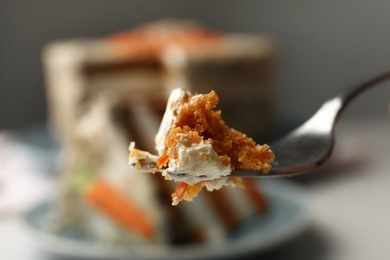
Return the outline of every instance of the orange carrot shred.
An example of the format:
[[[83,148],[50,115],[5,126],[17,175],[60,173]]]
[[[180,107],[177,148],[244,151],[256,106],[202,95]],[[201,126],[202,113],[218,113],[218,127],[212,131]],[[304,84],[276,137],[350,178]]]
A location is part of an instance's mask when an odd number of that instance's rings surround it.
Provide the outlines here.
[[[175,196],[181,200],[183,197],[189,185],[188,184],[184,182],[180,182],[176,189],[174,193]]]
[[[206,183],[204,180],[193,185],[190,185],[184,182],[180,182],[175,191],[172,195],[172,198],[176,198],[180,200],[180,201],[184,199],[185,200],[192,200],[201,190],[205,184]]]
[[[164,154],[160,157],[157,159],[156,163],[159,168],[163,168],[163,167],[167,166],[169,159],[169,155],[165,153],[166,154]]]
[[[147,238],[151,238],[155,231],[155,226],[152,220],[134,204],[126,198],[106,182],[100,180],[92,184],[86,191],[84,195],[87,201],[110,216],[123,226],[130,229]]]

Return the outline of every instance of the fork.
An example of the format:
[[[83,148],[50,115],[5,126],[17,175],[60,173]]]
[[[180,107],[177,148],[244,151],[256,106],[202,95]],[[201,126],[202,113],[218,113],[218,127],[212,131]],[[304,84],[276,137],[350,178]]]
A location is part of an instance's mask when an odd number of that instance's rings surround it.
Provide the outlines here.
[[[247,170],[239,170],[233,171],[227,177],[246,177],[250,178],[257,177],[261,178],[293,176],[299,174],[305,173],[322,165],[330,159],[335,143],[335,126],[345,108],[353,99],[366,90],[378,85],[390,79],[390,71],[389,71],[359,85],[351,88],[346,88],[341,91],[334,97],[325,102],[315,114],[307,121],[285,136],[275,142],[269,144],[275,155],[275,160],[269,173],[265,173],[261,171]]]

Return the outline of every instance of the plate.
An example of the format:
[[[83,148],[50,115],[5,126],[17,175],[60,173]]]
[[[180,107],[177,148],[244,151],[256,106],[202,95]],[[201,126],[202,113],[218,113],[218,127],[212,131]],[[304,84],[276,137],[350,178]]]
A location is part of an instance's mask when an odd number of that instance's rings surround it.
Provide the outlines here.
[[[120,245],[109,245],[91,241],[81,234],[69,234],[65,237],[55,233],[50,233],[46,228],[46,224],[52,213],[55,205],[51,202],[44,202],[31,209],[23,217],[25,224],[32,233],[35,244],[42,251],[53,255],[80,258],[107,259],[116,260],[147,259],[233,259],[249,253],[260,252],[282,243],[298,235],[309,226],[311,218],[309,207],[305,200],[305,192],[298,186],[288,180],[280,179],[265,179],[258,183],[269,200],[269,208],[266,213],[259,215],[244,223],[230,235],[228,239],[217,246],[193,244],[184,246],[172,246],[156,244],[150,245],[138,245],[134,244]]]

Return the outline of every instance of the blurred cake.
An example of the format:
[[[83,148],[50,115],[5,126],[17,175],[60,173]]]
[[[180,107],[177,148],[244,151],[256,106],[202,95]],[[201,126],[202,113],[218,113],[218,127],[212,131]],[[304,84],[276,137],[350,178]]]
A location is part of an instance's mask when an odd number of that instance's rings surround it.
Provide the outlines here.
[[[176,207],[170,206],[171,194],[174,184],[151,174],[132,173],[128,165],[128,143],[135,140],[139,149],[154,152],[154,138],[158,130],[170,92],[177,87],[187,88],[194,93],[206,93],[214,89],[222,97],[219,107],[224,113],[224,118],[229,125],[256,138],[265,138],[270,131],[273,117],[275,82],[274,67],[275,55],[274,44],[269,38],[258,35],[216,33],[205,29],[194,22],[166,20],[98,39],[76,39],[53,42],[45,48],[43,57],[51,121],[60,139],[64,156],[57,210],[51,227],[59,232],[69,229],[82,230],[99,240],[110,242],[151,242],[178,243],[195,241],[212,243],[223,240],[228,232],[242,221],[266,209],[266,200],[253,182],[244,180],[246,189],[232,189],[227,187],[210,193],[201,193],[192,204],[182,203]],[[258,113],[262,113],[262,120],[252,120]]]

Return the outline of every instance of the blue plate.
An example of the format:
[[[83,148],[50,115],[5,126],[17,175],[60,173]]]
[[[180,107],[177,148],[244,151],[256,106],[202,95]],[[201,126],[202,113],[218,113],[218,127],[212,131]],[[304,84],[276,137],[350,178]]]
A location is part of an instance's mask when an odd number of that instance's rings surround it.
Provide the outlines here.
[[[311,214],[305,199],[305,192],[298,186],[287,180],[266,179],[261,181],[261,188],[269,200],[269,207],[268,211],[244,223],[224,242],[217,246],[193,244],[182,246],[173,246],[156,244],[150,245],[129,244],[125,245],[108,245],[88,240],[88,234],[68,233],[66,236],[49,232],[46,227],[55,205],[51,202],[42,203],[28,212],[24,217],[25,223],[33,234],[35,244],[44,252],[53,255],[77,258],[107,259],[116,260],[147,259],[229,259],[238,258],[245,254],[259,252],[280,244],[298,235],[308,227],[311,221]]]

